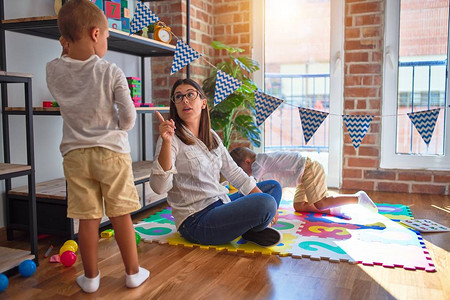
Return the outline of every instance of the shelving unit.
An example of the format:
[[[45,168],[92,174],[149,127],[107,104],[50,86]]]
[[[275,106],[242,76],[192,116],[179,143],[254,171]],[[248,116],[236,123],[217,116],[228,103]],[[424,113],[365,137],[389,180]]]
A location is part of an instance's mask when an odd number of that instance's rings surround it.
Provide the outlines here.
[[[73,238],[78,230],[75,222],[66,218],[66,203],[65,180],[61,178],[50,181],[40,183],[36,185],[37,210],[38,215],[37,226],[40,233],[63,233]],[[140,57],[141,75],[141,81],[145,83],[145,57],[174,56],[175,46],[139,36],[126,33],[111,28],[108,43],[109,50],[132,55]],[[0,37],[2,44],[0,51],[0,59],[2,59],[2,66],[6,66],[5,31],[9,31],[51,39],[58,40],[60,36],[57,24],[57,16],[51,16],[3,20],[4,0],[0,0]],[[149,185],[150,166],[152,162],[146,160],[146,144],[145,140],[146,132],[146,114],[157,111],[168,112],[169,107],[140,107],[135,109],[140,116],[140,129],[142,137],[142,156],[139,161],[133,163],[133,170],[135,177],[135,182],[141,195],[143,206],[142,210],[158,203],[165,197],[152,194]],[[11,204],[12,209],[6,210],[12,213],[12,220],[16,223],[7,225],[8,238],[12,238],[12,228],[24,230],[26,216],[20,213],[22,207],[27,206],[26,199],[31,193],[26,191],[35,188],[34,181],[32,187],[28,186],[11,189],[7,189],[6,202]],[[34,108],[29,110],[23,107],[9,107],[5,105],[2,112],[5,116],[29,114],[30,116],[39,115],[56,116],[60,115],[59,108]],[[142,84],[142,99],[145,99],[145,85]],[[155,200],[148,204],[146,198],[150,195]],[[58,214],[48,218],[48,210]],[[105,225],[110,222],[106,220],[101,225]],[[57,219],[54,223],[45,223]]]
[[[16,267],[24,260],[29,259],[33,259],[38,265],[37,248],[37,228],[36,205],[35,184],[33,126],[32,103],[32,95],[31,91],[32,75],[28,74],[11,73],[0,71],[1,96],[2,102],[3,137],[4,149],[4,163],[0,163],[0,179],[5,180],[5,190],[7,194],[11,187],[11,179],[15,177],[28,176],[27,196],[24,198],[27,202],[27,209],[21,212],[26,216],[27,220],[26,228],[29,232],[30,246],[30,251],[0,247],[0,273],[7,271]],[[5,109],[8,105],[7,88],[8,84],[24,84],[24,92],[25,104],[24,111],[26,126],[27,164],[12,164],[10,154],[9,125],[8,114],[5,113]],[[9,210],[8,201],[6,201],[6,210]],[[6,219],[7,225],[10,219],[7,214]]]

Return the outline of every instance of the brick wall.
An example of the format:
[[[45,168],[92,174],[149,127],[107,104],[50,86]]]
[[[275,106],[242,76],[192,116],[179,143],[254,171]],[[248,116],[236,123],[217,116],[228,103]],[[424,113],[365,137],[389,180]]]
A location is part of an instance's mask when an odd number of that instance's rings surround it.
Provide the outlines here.
[[[358,149],[354,149],[347,131],[344,127],[343,187],[345,189],[358,189],[395,192],[436,194],[449,194],[450,186],[450,172],[445,172],[414,170],[388,170],[380,168],[381,122],[382,84],[384,19],[385,0],[346,0],[345,9],[345,31],[344,100],[344,114],[372,114],[376,116],[373,121],[362,143]]]
[[[219,40],[229,45],[243,48],[246,55],[250,55],[250,9],[249,0],[190,0],[190,46],[203,55],[204,59],[200,58],[190,64],[190,77],[200,83],[207,77],[212,68],[206,61],[215,64],[223,57],[224,53],[214,49],[211,45],[212,40]],[[173,57],[163,58],[152,58],[151,66],[152,82],[152,102],[157,105],[161,104],[168,105],[170,90],[173,84],[177,79],[186,77],[186,67],[171,76],[170,71]],[[186,42],[186,1],[178,0],[168,0],[156,2],[150,2],[149,8],[158,15],[163,22],[170,26],[174,34]],[[154,132],[155,140],[158,135],[157,126],[158,122],[154,119]],[[176,46],[176,38],[170,43]]]

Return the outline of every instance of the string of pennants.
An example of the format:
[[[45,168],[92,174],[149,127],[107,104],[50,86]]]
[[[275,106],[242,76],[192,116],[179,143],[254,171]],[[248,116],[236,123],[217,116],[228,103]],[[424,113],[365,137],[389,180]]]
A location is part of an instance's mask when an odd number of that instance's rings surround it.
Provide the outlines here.
[[[407,114],[416,129],[426,144],[429,146],[439,113],[441,108],[408,113]],[[345,125],[349,133],[353,145],[356,150],[359,147],[375,116],[373,115],[359,115],[340,115],[343,119]],[[308,108],[298,107],[305,143],[306,145],[326,118],[328,118],[329,113]],[[255,114],[257,127],[259,126],[285,101],[257,90],[255,93]],[[172,33],[177,39],[176,48],[171,69],[171,76],[175,73],[202,56],[202,55],[179,38]],[[214,100],[214,105],[218,104],[224,100],[242,85],[242,82],[220,70],[217,71]],[[158,16],[151,11],[145,4],[138,0],[130,30],[130,34],[136,33],[145,27],[160,20]],[[210,65],[215,68],[211,63]]]

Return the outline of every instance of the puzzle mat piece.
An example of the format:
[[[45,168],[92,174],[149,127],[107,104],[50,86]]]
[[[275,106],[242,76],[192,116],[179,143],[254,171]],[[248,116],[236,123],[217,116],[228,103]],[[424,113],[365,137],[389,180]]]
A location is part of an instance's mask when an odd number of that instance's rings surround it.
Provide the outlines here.
[[[348,254],[353,259],[365,265],[380,265],[388,268],[401,267],[408,270],[424,270],[428,272],[432,272],[437,271],[426,248],[409,245],[402,245],[390,244],[387,248],[386,244],[374,242],[370,242],[355,240],[349,241],[339,241],[335,243]]]
[[[398,223],[393,221],[386,218],[383,222],[386,226],[386,228],[382,230],[367,229],[365,230],[350,230],[351,233],[355,235],[355,238],[362,241],[371,242],[378,242],[388,244],[414,245],[421,247],[424,245],[422,237],[414,231],[408,229]]]
[[[176,228],[173,224],[158,223],[154,222],[150,223],[142,222],[134,225],[135,231],[139,233],[143,241],[148,242],[157,242],[162,244],[167,242],[167,238],[177,232]]]
[[[388,204],[376,203],[376,205],[380,214],[399,215],[406,215],[410,217],[414,217],[409,207],[405,205],[397,204]]]
[[[215,245],[203,245],[189,242],[185,239],[177,232],[166,239],[170,245],[175,245],[187,247],[189,248],[198,247],[202,249],[210,249],[220,251],[225,250],[231,252],[242,252],[250,254],[259,253],[267,255],[278,254],[278,253],[272,250],[273,247],[267,248],[259,246],[250,242],[248,242],[241,238],[240,237],[227,244]]]
[[[172,211],[171,207],[168,207],[142,220],[142,222],[149,222],[147,223],[153,222],[162,223],[175,224],[174,219],[172,215]]]
[[[332,262],[344,262],[355,263],[355,260],[342,249],[337,243],[338,241],[324,239],[313,237],[306,237],[298,236],[298,238],[294,240],[295,244],[291,250],[291,256],[294,258],[309,258],[312,260],[328,260]]]

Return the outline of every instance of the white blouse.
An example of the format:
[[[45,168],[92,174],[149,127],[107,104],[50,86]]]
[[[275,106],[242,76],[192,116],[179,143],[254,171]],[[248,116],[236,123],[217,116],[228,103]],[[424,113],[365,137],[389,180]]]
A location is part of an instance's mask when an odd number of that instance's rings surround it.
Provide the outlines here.
[[[161,149],[162,143],[161,137],[158,139],[154,161],[150,176],[150,183],[151,187],[156,193],[160,194],[168,192],[167,202],[171,205],[176,227],[178,228],[187,217],[205,208],[220,199],[224,203],[230,202],[228,195],[229,190],[226,187],[227,182],[220,183],[220,173],[235,187],[244,195],[248,194],[256,187],[256,182],[254,178],[247,175],[233,160],[215,132],[212,130],[214,137],[220,141],[218,148],[211,151],[208,150],[206,146],[201,140],[197,139],[194,145],[186,145],[175,135],[172,140],[172,170],[164,171],[158,161],[158,157]]]

